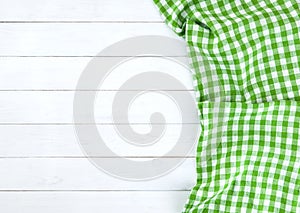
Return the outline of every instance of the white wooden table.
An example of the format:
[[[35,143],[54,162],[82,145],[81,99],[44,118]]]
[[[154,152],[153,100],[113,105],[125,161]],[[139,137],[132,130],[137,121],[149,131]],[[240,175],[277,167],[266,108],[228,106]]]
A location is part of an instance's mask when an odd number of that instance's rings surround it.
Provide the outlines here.
[[[76,138],[73,125],[72,108],[75,87],[80,74],[92,57],[105,47],[123,39],[140,35],[162,35],[178,38],[163,22],[151,0],[0,0],[0,195],[0,212],[7,213],[89,213],[93,212],[168,213],[180,212],[194,183],[195,175],[195,153],[186,156],[174,156],[180,158],[187,158],[181,166],[167,175],[151,181],[131,182],[114,178],[100,171],[89,162],[82,152]],[[121,145],[124,141],[114,133],[108,109],[101,108],[96,114],[104,133],[116,151],[124,151]],[[193,92],[190,73],[178,70],[174,67],[169,67],[168,72],[182,81],[188,91]],[[143,104],[137,105],[131,119],[145,124],[134,124],[139,128],[148,128],[149,116],[143,113]],[[167,104],[163,104],[162,109],[171,120],[177,121],[178,114]],[[167,127],[173,129],[174,135],[170,134],[163,140],[167,145],[176,139],[176,130],[182,124],[171,124]],[[101,91],[108,100],[117,89],[117,79],[109,89]],[[148,59],[153,66],[163,67],[165,62],[155,59]],[[142,154],[133,150],[123,153],[137,158]],[[146,155],[154,158],[157,154],[154,149]],[[133,64],[130,69],[140,69]],[[186,141],[190,140],[190,136],[186,135]],[[187,92],[177,90],[173,92]]]

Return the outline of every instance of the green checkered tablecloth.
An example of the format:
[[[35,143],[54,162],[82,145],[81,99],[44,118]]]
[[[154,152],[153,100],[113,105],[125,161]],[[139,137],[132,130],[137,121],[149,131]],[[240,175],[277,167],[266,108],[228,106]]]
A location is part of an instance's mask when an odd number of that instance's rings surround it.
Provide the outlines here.
[[[197,184],[193,189],[186,207],[185,212],[299,212],[300,175],[300,102],[292,101],[276,101],[263,103],[249,104],[242,102],[205,102],[199,103],[199,108],[202,113],[200,120],[203,131],[200,137],[197,153]]]
[[[200,121],[202,130],[197,149],[197,182],[184,209],[184,213],[209,212],[300,212],[300,127],[300,8],[300,2],[294,0],[278,1],[221,1],[213,0],[209,1],[191,0],[154,0],[167,24],[180,36],[184,37],[187,43],[191,67],[194,79],[197,99],[199,103]]]

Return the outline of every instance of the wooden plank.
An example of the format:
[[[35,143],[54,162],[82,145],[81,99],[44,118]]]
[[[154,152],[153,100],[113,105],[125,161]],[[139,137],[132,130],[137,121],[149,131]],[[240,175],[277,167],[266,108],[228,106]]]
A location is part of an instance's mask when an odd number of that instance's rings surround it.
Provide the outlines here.
[[[85,155],[81,149],[79,142],[74,131],[74,126],[70,125],[12,125],[6,126],[0,125],[0,132],[1,137],[0,144],[0,157],[80,157],[84,157]],[[117,134],[113,125],[104,125],[98,126],[99,130],[104,142],[116,153],[120,156],[154,157],[163,155],[178,142],[181,125],[167,125],[165,134],[160,138],[160,135],[153,134],[145,136],[145,140],[154,139],[160,139],[154,145],[145,147],[139,147],[131,145],[122,137]],[[197,142],[193,136],[189,134],[187,135],[183,135],[183,141],[187,146],[191,146]],[[132,128],[139,132],[145,132],[150,131],[150,125],[132,125]],[[192,151],[187,157],[195,157],[195,151]],[[197,124],[185,124],[189,127]],[[89,139],[84,143],[90,143]],[[185,156],[176,156],[180,158]]]
[[[158,12],[151,0],[116,0],[112,1],[108,0],[66,0],[62,1],[58,0],[45,0],[41,1],[37,0],[17,0],[3,1],[0,2],[0,21],[148,21],[162,21]]]
[[[8,192],[0,192],[0,202],[1,210],[6,213],[41,213],[39,212],[48,213],[63,213],[67,212],[78,213],[97,213],[101,212],[112,213],[120,212],[127,213],[177,213],[181,212],[189,194],[187,191],[170,191],[148,192],[150,191],[142,192],[128,192],[123,192]]]
[[[32,57],[0,57],[0,90],[76,90],[76,84],[88,63],[94,58],[90,57]],[[158,57],[139,57],[126,62],[120,65],[112,71],[110,75],[106,78],[105,83],[101,87],[102,90],[118,90],[124,82],[138,74],[149,71],[155,71],[170,75],[180,81],[187,90],[193,90],[192,79],[191,72],[182,65],[170,59]],[[178,60],[187,64],[187,58],[175,58]],[[98,88],[87,87],[86,89],[89,90],[98,89]],[[110,61],[111,57],[106,57],[105,60]],[[171,89],[177,90],[182,88],[175,87]],[[93,60],[98,61],[102,59],[97,58]],[[142,89],[137,87],[137,90]]]
[[[56,212],[132,212],[159,212],[180,212],[189,194],[188,190],[193,186],[195,177],[195,159],[189,158],[173,172],[160,178],[146,182],[130,182],[114,178],[100,171],[84,158],[74,132],[72,113],[73,92],[67,90],[73,90],[82,71],[90,59],[105,47],[126,38],[142,35],[161,35],[178,38],[162,21],[152,1],[128,0],[73,0],[49,0],[43,1],[31,0],[0,1],[0,79],[0,146],[0,205],[3,212],[13,213]],[[139,150],[122,146],[125,141],[113,132],[114,125],[111,125],[110,107],[105,104],[112,100],[113,91],[100,98],[106,103],[96,102],[96,121],[104,124],[98,126],[100,132],[104,134],[111,148],[122,156],[130,156],[136,159],[160,155],[161,150],[168,148],[176,141],[179,124],[166,125],[169,130],[161,141],[162,145],[143,152]],[[150,111],[161,109],[168,123],[180,123],[179,115],[169,102],[164,102],[149,95],[145,100],[139,101],[133,107],[129,122],[149,123]],[[159,69],[181,80],[188,90],[192,90],[190,74],[166,62],[150,59],[151,68]],[[104,90],[117,90],[123,79],[130,77],[130,71],[137,73],[145,61],[136,63],[121,70],[123,74],[117,74],[119,78],[114,78],[100,89]],[[149,131],[149,125],[132,125],[132,128],[142,132]],[[184,56],[185,52],[170,49],[173,56]],[[25,92],[8,92],[4,90],[33,90]],[[161,108],[150,103],[153,100],[161,104]],[[191,142],[191,135],[185,135],[184,140]],[[52,90],[53,92],[35,91],[34,90]],[[90,91],[95,88],[83,88]],[[47,125],[54,122],[59,125]],[[188,156],[194,157],[194,153]]]
[[[154,35],[166,36],[179,39],[180,38],[163,23],[126,23],[128,24],[120,23],[50,23],[46,24],[36,23],[5,23],[0,24],[0,56],[94,56],[108,46],[125,39],[137,36]],[[173,49],[165,49],[172,55],[185,56],[187,52],[183,49]],[[116,50],[116,53],[112,53],[111,55],[125,55]]]
[[[189,190],[194,185],[196,172],[195,169],[195,159],[187,159],[178,167],[170,173],[166,175],[156,179],[145,181],[128,181],[113,177],[95,167],[88,159],[76,158],[25,158],[21,159],[7,158],[2,158],[0,161],[0,190]],[[162,158],[158,161],[153,161],[153,167],[158,169],[171,159]],[[150,158],[144,160],[154,160]]]
[[[130,97],[131,95],[140,93],[142,91],[101,91],[97,93],[95,101],[95,110],[94,115],[96,123],[106,124],[109,123],[151,123],[150,118],[153,113],[160,112],[164,117],[167,123],[200,123],[194,120],[198,119],[197,111],[189,110],[196,106],[185,103],[188,108],[183,112],[177,107],[183,102],[176,103],[171,97],[185,97],[189,94],[193,97],[194,91],[168,91],[167,94],[151,91],[141,95],[134,99],[128,110],[128,116],[120,110],[127,107],[117,105],[118,111],[114,111],[115,121],[112,115],[112,105],[116,94],[121,94],[125,97]],[[74,91],[2,91],[0,94],[0,124],[31,123],[73,123],[73,107]],[[88,111],[83,111],[79,113],[82,118],[79,123],[85,123],[90,121],[87,118]],[[93,92],[87,91],[79,91],[84,97],[89,95]],[[158,123],[154,121],[153,123]]]

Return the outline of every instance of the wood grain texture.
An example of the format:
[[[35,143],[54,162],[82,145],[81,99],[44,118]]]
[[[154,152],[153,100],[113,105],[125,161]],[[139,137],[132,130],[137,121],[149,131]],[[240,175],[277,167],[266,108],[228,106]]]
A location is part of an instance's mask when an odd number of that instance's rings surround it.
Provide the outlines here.
[[[159,13],[151,0],[91,0],[45,0],[41,1],[37,0],[12,0],[8,1],[0,0],[0,21],[78,21],[96,21],[119,22],[142,22],[140,21],[149,22],[162,22]]]
[[[77,82],[87,65],[92,59],[97,61],[101,60],[97,58],[87,57],[10,57],[0,57],[0,90],[75,90]],[[187,58],[175,58],[175,61],[168,58],[154,57],[138,57],[124,63],[113,70],[101,86],[101,88],[97,88],[87,87],[82,89],[91,90],[97,89],[102,90],[119,90],[124,82],[138,74],[149,71],[155,71],[170,75],[180,81],[187,90],[193,90],[193,88],[191,72],[182,65],[177,63],[188,64]],[[176,90],[181,89],[178,87],[174,87],[170,89]],[[108,61],[112,59],[110,57],[103,58]],[[143,88],[136,87],[135,90],[140,90]],[[125,58],[120,58],[120,60],[125,60]],[[100,68],[98,72],[103,72]],[[155,79],[151,79],[151,81],[155,81]]]
[[[170,158],[160,158],[158,163],[154,159],[172,147],[178,138],[178,133],[182,127],[181,116],[176,105],[165,96],[150,93],[142,99],[137,99],[129,110],[129,120],[119,113],[121,125],[130,126],[138,132],[148,132],[151,128],[149,118],[154,111],[162,112],[166,119],[166,132],[157,145],[143,150],[131,146],[115,132],[116,125],[111,116],[111,104],[115,94],[119,93],[120,85],[134,75],[144,71],[154,70],[171,75],[183,83],[184,89],[176,87],[168,88],[177,94],[189,92],[193,96],[193,88],[190,72],[177,64],[158,56],[154,58],[140,57],[115,69],[111,76],[100,88],[95,104],[95,116],[98,123],[98,128],[110,148],[119,155],[129,157],[134,160],[152,160],[154,166],[159,166],[168,160],[177,159],[186,159],[179,167],[165,176],[150,181],[130,182],[112,177],[98,170],[84,155],[77,140],[73,124],[73,100],[78,79],[88,62],[103,49],[126,38],[145,35],[159,35],[180,39],[164,23],[151,0],[25,0],[0,1],[0,179],[0,210],[7,213],[64,212],[81,213],[85,212],[166,213],[181,212],[190,190],[195,181],[195,149],[187,156],[174,156]],[[170,48],[167,55],[174,56],[186,62],[186,51]],[[133,56],[117,52],[113,55],[102,55],[108,60],[121,56]],[[187,145],[194,143],[192,135],[188,134],[182,138]],[[80,89],[86,94],[95,89],[88,86]],[[142,92],[142,88],[137,87],[132,91],[121,92]],[[186,116],[193,118],[197,116],[186,111]],[[194,124],[185,123],[184,126],[198,126],[198,122]],[[154,134],[146,137],[155,138],[159,136]]]
[[[0,161],[0,190],[101,190],[167,190],[189,190],[194,185],[195,177],[195,163],[193,159],[187,159],[176,169],[164,176],[152,180],[144,181],[129,181],[116,178],[111,176],[95,167],[88,159],[76,158],[19,158],[15,159],[3,158]],[[177,159],[171,158],[164,158],[156,159],[146,158],[145,160],[153,162],[153,167],[158,169],[166,163]],[[130,158],[133,160],[141,160],[139,159]],[[110,160],[104,158],[101,160]]]
[[[113,119],[112,112],[115,95],[121,93],[125,98],[139,93],[139,91],[99,91],[95,100],[95,110],[94,115],[96,123],[106,124],[117,123],[123,124],[130,123],[144,123],[149,124],[151,115],[156,112],[160,112],[165,117],[166,123],[199,123],[194,121],[198,118],[196,111],[181,111],[178,107],[177,103],[173,101],[172,97],[176,95],[184,97],[184,96],[189,95],[193,96],[194,91],[169,91],[165,94],[159,93],[155,91],[151,91],[136,98],[132,103],[128,110],[128,114],[123,114],[122,111],[115,111]],[[0,109],[0,124],[33,123],[46,123],[50,124],[63,123],[74,123],[73,114],[73,109],[74,91],[2,91],[0,94],[0,100],[1,104]],[[85,119],[88,113],[87,111],[82,111],[79,113],[82,118],[80,123],[88,123],[89,119]],[[78,91],[85,96],[89,95],[93,92],[85,91]],[[114,106],[121,108],[126,106]],[[186,121],[186,122],[183,121],[183,115]]]
[[[136,36],[153,35],[167,36],[171,38],[180,39],[170,29],[166,27],[164,23],[79,23],[2,23],[0,26],[0,56],[95,56],[106,47],[127,38],[131,38]],[[186,52],[184,50],[176,51],[171,49],[170,52],[172,55],[185,56]],[[115,55],[119,55],[117,51]]]
[[[6,213],[41,213],[39,212],[48,213],[63,213],[67,212],[78,213],[97,213],[101,212],[110,213],[124,212],[137,213],[168,213],[181,212],[189,194],[187,191],[163,191],[157,192],[142,191],[138,192],[12,192],[6,193],[0,192],[0,201],[1,209]]]
[[[0,125],[0,133],[1,137],[0,144],[0,158],[15,158],[22,157],[26,158],[51,157],[61,158],[66,157],[68,158],[85,157],[78,140],[73,125]],[[120,156],[128,157],[132,156],[139,157],[152,157],[161,156],[173,147],[179,138],[178,131],[179,133],[182,128],[180,124],[176,124],[172,125],[166,125],[167,130],[164,135],[160,138],[160,135],[153,134],[145,136],[145,140],[153,139],[159,139],[155,145],[146,147],[138,147],[131,145],[122,137],[116,133],[114,125],[98,125],[102,138],[109,148]],[[196,142],[193,135],[183,135],[183,142],[188,146],[193,146]],[[139,132],[146,132],[150,131],[150,125],[131,125],[133,129]],[[179,157],[195,157],[195,150],[192,150],[188,156],[176,156]],[[91,141],[87,134],[87,140],[83,142],[88,145]],[[188,127],[196,125],[198,128],[198,124],[186,124]]]

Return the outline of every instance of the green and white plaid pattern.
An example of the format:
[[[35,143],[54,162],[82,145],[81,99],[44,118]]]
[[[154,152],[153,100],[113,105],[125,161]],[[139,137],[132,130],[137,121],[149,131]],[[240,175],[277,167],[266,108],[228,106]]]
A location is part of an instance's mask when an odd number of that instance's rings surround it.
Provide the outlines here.
[[[175,32],[186,38],[192,66],[197,85],[198,97],[200,101],[212,100],[258,102],[289,99],[300,100],[300,15],[300,2],[288,0],[282,1],[226,1],[164,0],[154,0],[167,22]]]
[[[278,1],[272,0],[263,1],[253,0],[236,1],[220,0],[203,1],[197,0],[154,0],[168,25],[179,35],[186,39],[191,67],[192,68],[199,108],[202,131],[199,141],[197,152],[197,182],[186,205],[184,213],[209,212],[300,212],[300,157],[299,125],[300,111],[300,77],[300,2],[293,0]]]
[[[202,133],[200,137],[200,143],[197,150],[197,184],[192,191],[184,212],[300,212],[300,142],[300,103],[293,101],[277,101],[263,103],[249,104],[241,102],[205,102],[199,103],[199,108],[202,113],[201,118]]]

